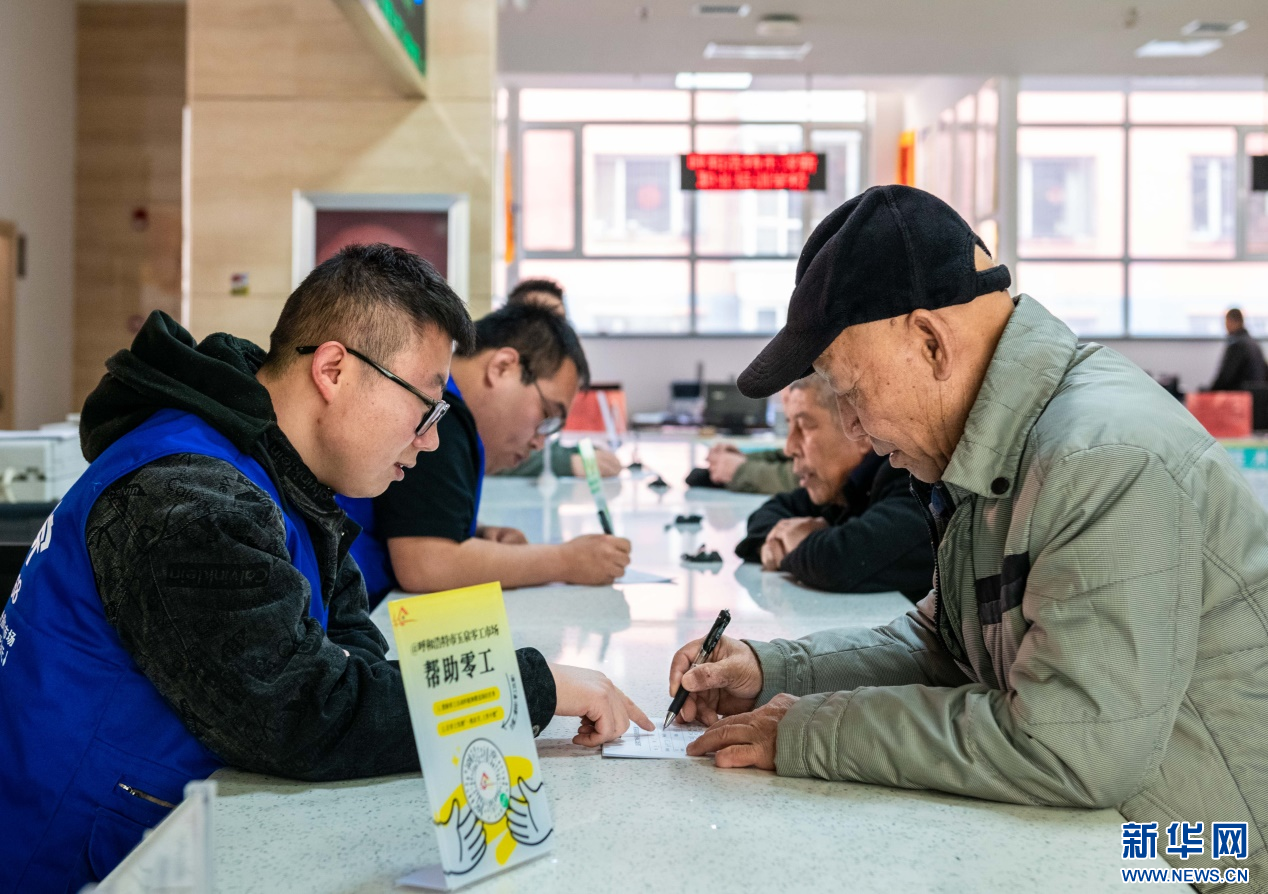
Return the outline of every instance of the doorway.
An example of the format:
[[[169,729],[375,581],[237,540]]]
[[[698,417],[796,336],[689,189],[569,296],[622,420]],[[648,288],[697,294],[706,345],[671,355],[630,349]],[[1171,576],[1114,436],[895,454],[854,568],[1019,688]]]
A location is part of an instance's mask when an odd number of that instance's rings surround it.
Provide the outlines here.
[[[18,243],[17,227],[10,222],[0,221],[0,429],[12,429],[14,420],[14,337]]]

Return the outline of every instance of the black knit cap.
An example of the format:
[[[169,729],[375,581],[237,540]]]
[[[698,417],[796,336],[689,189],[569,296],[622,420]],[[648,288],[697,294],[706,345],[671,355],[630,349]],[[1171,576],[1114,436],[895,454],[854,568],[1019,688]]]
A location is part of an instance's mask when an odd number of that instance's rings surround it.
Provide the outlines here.
[[[846,327],[901,316],[917,309],[934,309],[966,303],[981,295],[1009,288],[1012,279],[1004,264],[977,272],[974,248],[986,246],[954,209],[930,193],[909,186],[890,185],[873,187],[835,209],[815,229],[800,254],[785,326],[737,378],[740,391],[750,398],[764,398],[812,372],[812,364]]]

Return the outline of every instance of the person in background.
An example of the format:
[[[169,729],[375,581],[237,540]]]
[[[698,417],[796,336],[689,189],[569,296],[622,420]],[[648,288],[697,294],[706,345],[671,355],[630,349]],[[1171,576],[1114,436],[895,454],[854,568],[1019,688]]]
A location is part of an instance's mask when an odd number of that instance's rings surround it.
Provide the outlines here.
[[[546,278],[532,278],[519,281],[508,295],[506,305],[511,306],[531,304],[543,307],[561,317],[566,317],[566,307],[563,287],[556,281]]]
[[[523,532],[513,528],[484,525],[478,521],[484,476],[518,464],[560,428],[578,389],[588,381],[588,363],[575,331],[558,315],[538,305],[527,303],[501,308],[476,322],[474,346],[458,350],[443,394],[451,409],[439,424],[440,446],[404,468],[400,479],[374,500],[343,500],[344,508],[364,528],[351,550],[365,574],[371,607],[395,587],[417,593],[454,589],[495,580],[510,589],[556,582],[602,586],[619,578],[629,562],[630,544],[627,539],[601,534],[584,535],[562,544],[529,544]]]
[[[557,282],[546,277],[521,280],[511,291],[507,299],[506,306],[529,304],[540,306],[566,319],[566,310],[563,287]],[[556,476],[584,477],[585,473],[577,445],[566,447],[556,444],[550,447],[552,470]],[[537,477],[542,473],[544,466],[544,450],[537,450],[522,462],[512,467],[493,473],[503,477]],[[601,477],[616,477],[623,467],[615,452],[595,444],[595,451],[598,469]]]
[[[1245,328],[1244,317],[1240,309],[1232,308],[1226,313],[1225,322],[1228,339],[1216,376],[1210,387],[1210,391],[1230,391],[1243,390],[1246,384],[1258,384],[1268,381],[1268,369],[1260,344]]]
[[[798,484],[791,457],[782,450],[775,449],[744,452],[728,442],[711,445],[704,469],[693,470],[687,482],[690,486],[706,486],[719,487],[740,493],[779,494],[796,488]]]
[[[870,592],[901,591],[914,602],[927,594],[933,576],[933,558],[928,532],[918,504],[911,494],[909,474],[874,453],[868,437],[852,440],[845,436],[835,398],[825,380],[817,375],[795,381],[783,399],[790,428],[785,448],[801,487],[771,498],[748,519],[748,533],[735,550],[744,561],[760,561],[764,570],[786,572],[805,585],[833,592]]]
[[[219,332],[198,343],[168,316],[153,312],[130,347],[107,360],[107,373],[82,408],[81,441],[90,465],[45,523],[0,616],[0,767],[0,893],[74,892],[106,875],[182,798],[185,785],[226,766],[302,780],[335,780],[419,771],[419,763],[399,666],[386,658],[387,642],[368,616],[363,576],[347,551],[356,529],[335,503],[334,493],[375,496],[437,444],[436,426],[454,343],[470,346],[473,326],[460,299],[429,264],[405,250],[381,244],[347,247],[311,272],[285,303],[267,353],[250,342]],[[599,672],[548,664],[536,649],[522,648],[516,656],[535,733],[556,713],[583,717],[575,743],[593,745],[626,732],[630,718],[651,729],[642,712]]]

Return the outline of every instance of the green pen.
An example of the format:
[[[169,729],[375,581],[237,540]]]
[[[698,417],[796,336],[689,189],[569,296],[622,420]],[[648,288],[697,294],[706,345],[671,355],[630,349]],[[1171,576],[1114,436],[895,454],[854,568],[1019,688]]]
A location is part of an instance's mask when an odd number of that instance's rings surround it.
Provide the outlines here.
[[[602,488],[601,480],[594,448],[590,438],[580,440],[579,451],[589,488],[596,504],[597,511],[604,533],[608,535],[614,534],[611,516]]]

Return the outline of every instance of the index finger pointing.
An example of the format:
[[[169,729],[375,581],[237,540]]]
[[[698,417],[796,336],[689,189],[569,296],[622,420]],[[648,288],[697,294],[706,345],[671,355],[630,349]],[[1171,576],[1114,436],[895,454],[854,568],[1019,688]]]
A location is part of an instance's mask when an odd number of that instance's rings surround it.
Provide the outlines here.
[[[629,717],[642,728],[649,731],[654,730],[654,725],[648,718],[639,706],[634,703],[629,697],[623,695],[625,704]]]

